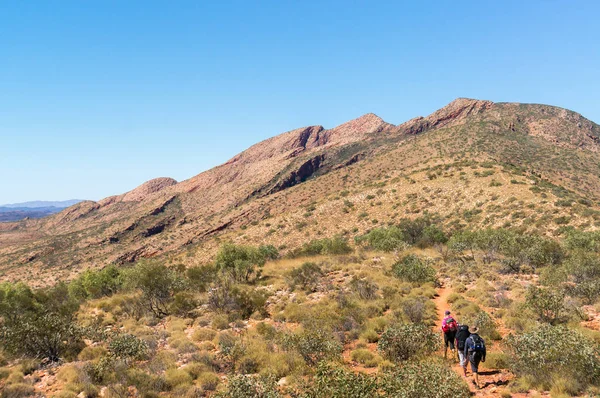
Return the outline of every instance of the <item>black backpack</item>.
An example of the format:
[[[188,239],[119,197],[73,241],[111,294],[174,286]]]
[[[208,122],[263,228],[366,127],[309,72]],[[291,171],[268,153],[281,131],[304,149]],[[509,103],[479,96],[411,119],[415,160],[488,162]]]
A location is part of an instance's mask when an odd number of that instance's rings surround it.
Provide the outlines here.
[[[472,352],[481,352],[485,351],[485,345],[484,341],[480,336],[476,334],[474,334],[470,335],[472,343],[469,347],[469,351]]]
[[[457,348],[462,351],[464,350],[465,344],[467,339],[470,335],[470,333],[468,330],[468,326],[464,325],[460,325],[458,331],[456,335],[457,344]]]

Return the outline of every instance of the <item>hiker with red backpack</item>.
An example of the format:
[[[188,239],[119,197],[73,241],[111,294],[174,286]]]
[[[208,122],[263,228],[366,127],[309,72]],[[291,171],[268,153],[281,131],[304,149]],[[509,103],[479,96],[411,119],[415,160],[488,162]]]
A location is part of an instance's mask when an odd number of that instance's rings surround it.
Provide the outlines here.
[[[465,342],[464,355],[469,360],[473,374],[473,381],[477,388],[480,388],[478,377],[478,367],[480,362],[485,362],[486,356],[486,349],[484,340],[478,335],[478,331],[479,331],[477,327],[473,327],[470,335]]]
[[[455,319],[450,315],[450,310],[445,310],[445,316],[442,322],[442,330],[444,338],[444,343],[445,347],[444,354],[444,358],[447,358],[447,352],[449,346],[453,356],[454,354],[455,345],[454,345],[456,333],[458,329],[458,325]]]

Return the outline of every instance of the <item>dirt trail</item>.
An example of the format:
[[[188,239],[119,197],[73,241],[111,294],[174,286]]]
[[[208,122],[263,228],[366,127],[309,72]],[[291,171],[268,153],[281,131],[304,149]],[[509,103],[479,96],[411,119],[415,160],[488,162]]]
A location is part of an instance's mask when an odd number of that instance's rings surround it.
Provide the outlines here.
[[[468,375],[466,380],[473,395],[477,397],[481,397],[500,396],[502,391],[500,387],[506,385],[512,377],[511,373],[498,369],[487,369],[484,364],[480,364],[479,384],[482,385],[482,389],[477,389],[472,382],[472,375],[470,371],[470,367],[468,367]],[[437,292],[437,296],[433,300],[436,306],[438,322],[435,326],[436,333],[441,333],[440,326],[444,316],[444,312],[450,308],[447,300],[452,291],[445,283]],[[452,368],[457,374],[464,378],[463,371],[458,362],[457,358],[448,359],[453,361]],[[526,394],[513,394],[512,397],[524,397],[529,396]],[[488,353],[493,352],[495,347],[488,347]]]

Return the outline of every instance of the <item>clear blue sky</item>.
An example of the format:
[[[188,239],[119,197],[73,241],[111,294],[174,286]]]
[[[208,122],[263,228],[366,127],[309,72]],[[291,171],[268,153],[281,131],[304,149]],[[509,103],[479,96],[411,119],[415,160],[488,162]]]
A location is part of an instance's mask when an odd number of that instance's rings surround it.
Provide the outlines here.
[[[152,1],[62,1],[6,1],[0,3],[0,203],[77,198],[97,199],[131,189],[149,179],[165,175],[182,180],[220,163],[259,140],[301,126],[316,124],[331,127],[371,111],[394,124],[431,112],[459,96],[493,100],[544,103],[570,108],[600,123],[600,2],[594,1],[376,1]]]

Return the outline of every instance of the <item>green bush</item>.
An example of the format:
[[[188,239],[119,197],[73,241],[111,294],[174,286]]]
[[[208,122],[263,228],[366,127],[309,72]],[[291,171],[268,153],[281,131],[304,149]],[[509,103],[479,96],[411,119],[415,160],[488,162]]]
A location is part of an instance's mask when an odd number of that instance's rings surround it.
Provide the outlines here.
[[[185,280],[181,274],[176,270],[155,262],[145,260],[138,263],[132,268],[125,273],[125,283],[129,288],[141,291],[141,301],[147,310],[155,316],[160,318],[170,314],[169,307],[176,293],[182,291],[185,287]]]
[[[382,389],[384,396],[393,397],[403,397],[444,398],[469,397],[471,396],[469,388],[462,378],[451,369],[447,365],[430,361],[413,363],[409,362],[398,367],[391,371],[384,373],[381,383]]]
[[[483,311],[479,311],[474,314],[467,316],[463,319],[463,323],[468,324],[471,328],[475,327],[479,327],[479,334],[485,339],[499,340],[501,337],[497,330],[496,324],[487,312]]]
[[[435,351],[439,346],[440,342],[438,334],[434,333],[428,326],[421,324],[401,324],[387,328],[381,336],[378,342],[378,349],[386,359],[397,361],[404,361],[413,357],[426,356]]]
[[[266,303],[270,293],[261,289],[256,289],[246,285],[235,284],[232,278],[227,275],[223,275],[216,280],[211,286],[208,291],[208,305],[211,310],[231,314],[235,314],[244,319],[249,318],[254,312],[258,312],[263,316],[267,316]]]
[[[192,267],[187,269],[186,274],[189,281],[190,287],[200,292],[205,292],[210,284],[214,281],[217,276],[217,270],[215,266],[211,265],[201,265],[203,266]]]
[[[294,290],[298,285],[303,290],[311,292],[315,291],[317,287],[320,278],[324,273],[320,265],[313,262],[305,262],[299,267],[295,268],[288,273],[288,281],[291,289]]]
[[[121,269],[114,265],[110,265],[100,270],[86,270],[76,279],[70,284],[69,289],[74,296],[84,299],[91,298],[97,298],[105,296],[109,296],[116,293],[122,288],[123,280]]]
[[[332,364],[323,363],[318,366],[312,385],[306,386],[305,391],[298,395],[303,398],[329,398],[333,397],[340,398],[369,398],[378,396],[379,384],[377,378],[361,373],[353,373]]]
[[[549,288],[543,288],[531,285],[528,289],[525,303],[536,315],[540,321],[554,325],[568,321],[572,315],[565,305],[565,297],[562,291]]]
[[[511,363],[513,372],[521,376],[530,376],[540,386],[547,389],[552,383],[554,377],[560,375],[578,381],[581,386],[594,385],[600,385],[600,346],[590,339],[579,332],[563,326],[556,326],[545,325],[530,332],[517,335],[511,335],[505,340],[513,359]]]
[[[118,334],[111,339],[108,348],[110,353],[113,357],[127,361],[141,359],[145,358],[148,353],[148,344],[144,341],[133,335],[129,334]]]
[[[399,261],[392,265],[392,271],[395,277],[408,282],[415,283],[437,282],[436,271],[431,264],[433,262],[429,259],[424,259],[412,254],[410,254],[405,256]]]
[[[276,381],[273,377],[268,377],[245,375],[238,375],[230,378],[226,389],[224,392],[217,394],[217,397],[224,398],[282,398],[283,396],[278,390]]]
[[[261,276],[261,269],[264,265],[267,259],[276,258],[278,254],[275,248],[271,246],[262,246],[258,248],[249,246],[242,246],[226,243],[220,249],[216,256],[215,263],[215,267],[219,270],[230,274],[235,281],[247,283],[252,282]]]
[[[373,300],[378,297],[377,293],[379,289],[377,285],[373,282],[367,279],[361,279],[353,276],[349,284],[352,291],[360,298],[364,300]]]
[[[402,232],[398,227],[392,226],[393,227],[381,228],[377,228],[372,230],[366,234],[355,238],[356,243],[371,249],[389,252],[397,250],[405,250],[409,245],[404,240],[404,236]]]
[[[278,337],[284,349],[297,351],[303,358],[308,365],[313,366],[326,359],[333,359],[339,357],[342,350],[341,344],[336,340],[331,332],[321,328],[315,327],[295,333],[285,333]]]
[[[52,288],[33,291],[24,284],[15,284],[5,283],[0,285],[0,342],[4,352],[15,355],[22,355],[35,358],[45,358],[51,361],[57,361],[62,357],[74,358],[85,345],[82,339],[82,332],[75,322],[75,313],[79,306],[78,302],[72,298],[66,285],[60,284]]]
[[[336,237],[316,240],[311,240],[289,254],[293,257],[323,255],[339,255],[351,253],[353,250],[349,245],[347,239],[340,236],[334,236]]]

